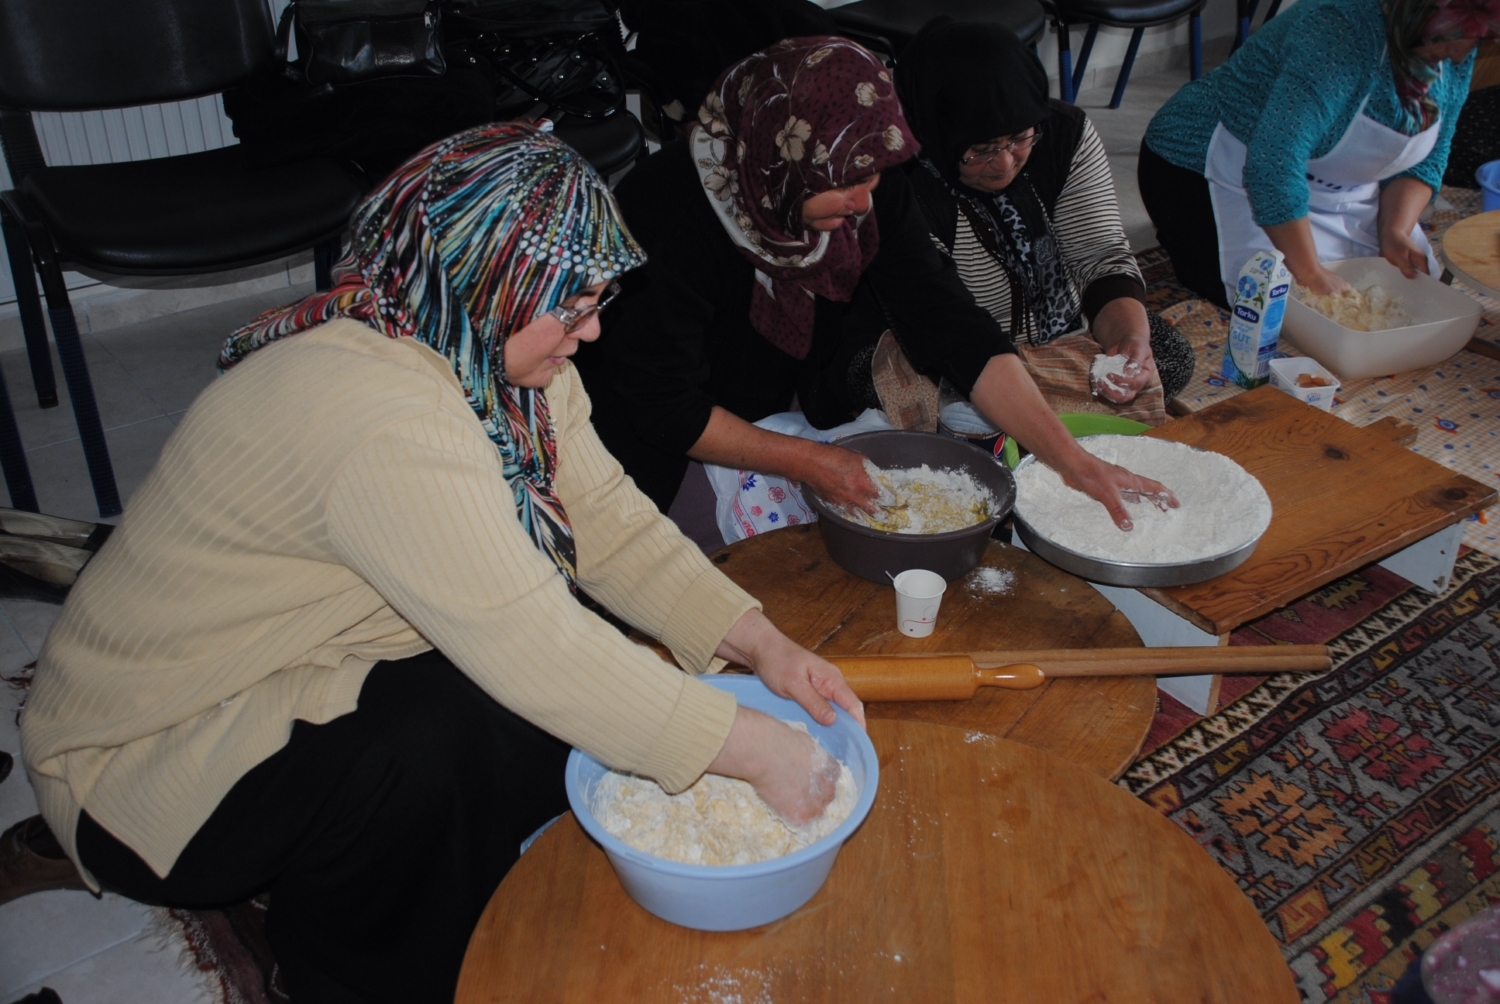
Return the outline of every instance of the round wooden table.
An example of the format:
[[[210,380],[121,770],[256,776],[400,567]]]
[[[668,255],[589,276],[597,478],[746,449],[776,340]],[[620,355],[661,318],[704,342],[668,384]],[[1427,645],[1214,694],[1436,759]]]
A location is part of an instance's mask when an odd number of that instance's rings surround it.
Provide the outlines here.
[[[1180,828],[1123,790],[1072,764],[1017,743],[923,722],[876,720],[869,727],[881,764],[880,788],[871,814],[842,850],[825,886],[805,906],[780,922],[743,932],[711,933],[678,928],[647,913],[625,894],[603,853],[568,815],[548,830],[518,862],[493,896],[469,943],[456,997],[457,1004],[628,1001],[706,1004],[721,1002],[1073,1002],[1093,1001],[1294,1004],[1300,999],[1274,939],[1234,881]]]
[[[1466,218],[1455,223],[1443,234],[1441,257],[1449,269],[1467,285],[1488,296],[1500,298],[1500,211],[1493,211]]]
[[[730,578],[763,603],[766,615],[790,638],[822,655],[841,655],[1140,646],[1140,639],[1126,618],[1086,582],[1052,566],[1024,549],[992,541],[980,567],[998,569],[1014,578],[1008,589],[985,591],[978,572],[947,586],[933,635],[923,639],[908,638],[896,630],[894,589],[847,573],[831,559],[814,524],[783,529],[742,540],[710,556]],[[970,701],[870,704],[867,718],[897,718],[957,726],[1021,742],[1075,763],[1105,778],[1115,779],[1134,761],[1151,726],[1156,706],[1155,677],[1057,679],[1027,692],[984,688]]]

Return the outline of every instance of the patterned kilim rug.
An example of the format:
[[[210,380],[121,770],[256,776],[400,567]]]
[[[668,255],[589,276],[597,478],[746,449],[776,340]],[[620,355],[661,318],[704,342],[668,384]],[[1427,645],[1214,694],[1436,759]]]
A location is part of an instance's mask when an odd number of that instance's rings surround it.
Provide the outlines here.
[[[1281,943],[1304,999],[1312,1004],[1387,1004],[1391,985],[1414,957],[1442,931],[1500,897],[1500,560],[1470,550],[1460,558],[1452,587],[1439,599],[1424,594],[1377,567],[1331,584],[1318,593],[1243,630],[1236,643],[1332,641],[1335,671],[1323,677],[1285,675],[1266,678],[1209,718],[1198,720],[1145,754],[1119,782],[1184,828],[1239,883]]]

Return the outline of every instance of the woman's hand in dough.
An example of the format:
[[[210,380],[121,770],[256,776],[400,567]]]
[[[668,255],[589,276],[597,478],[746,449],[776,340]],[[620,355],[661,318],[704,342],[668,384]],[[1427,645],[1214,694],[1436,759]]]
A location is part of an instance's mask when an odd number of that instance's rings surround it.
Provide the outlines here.
[[[1407,279],[1414,278],[1419,272],[1426,273],[1428,269],[1428,261],[1426,251],[1419,247],[1409,234],[1398,234],[1387,233],[1382,235],[1380,248],[1382,257],[1400,270]]]
[[[720,645],[716,655],[754,670],[773,694],[795,701],[817,721],[830,726],[837,717],[830,702],[843,708],[863,726],[865,721],[862,703],[849,686],[837,667],[797,644],[780,632],[760,610],[751,609],[741,616]]]
[[[1059,474],[1068,486],[1085,493],[1101,503],[1119,528],[1128,531],[1133,528],[1133,522],[1124,502],[1138,503],[1144,501],[1162,507],[1176,508],[1179,504],[1172,492],[1160,483],[1137,475],[1124,468],[1100,460],[1078,447],[1077,452],[1082,458],[1075,457],[1065,470],[1059,468]]]
[[[834,796],[840,771],[838,761],[807,734],[754,709],[739,707],[729,735],[719,753],[708,768],[709,772],[739,778],[750,783],[770,808],[790,824],[803,825],[819,816]]]
[[[1324,295],[1340,292],[1351,288],[1349,283],[1335,273],[1325,268],[1320,264],[1310,269],[1303,275],[1294,276],[1297,282],[1315,294]]]
[[[880,491],[863,467],[864,456],[848,449],[832,445],[808,442],[806,461],[795,478],[812,489],[825,502],[846,508],[857,508],[872,514],[877,511],[876,500]]]

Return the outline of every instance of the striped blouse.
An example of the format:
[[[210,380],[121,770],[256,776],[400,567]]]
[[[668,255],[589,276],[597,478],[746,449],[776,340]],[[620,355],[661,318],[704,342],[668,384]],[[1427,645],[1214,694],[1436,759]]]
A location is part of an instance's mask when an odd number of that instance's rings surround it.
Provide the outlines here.
[[[1082,135],[1070,166],[1068,176],[1049,221],[1059,245],[1071,282],[1074,313],[1082,310],[1084,292],[1101,279],[1132,279],[1144,290],[1144,281],[1124,232],[1106,151],[1091,122],[1084,120]],[[953,249],[946,248],[938,237],[932,237],[937,246],[953,259],[963,281],[981,307],[1008,329],[1011,321],[1011,293],[1009,279],[999,262],[985,249],[964,215],[959,214]],[[1032,344],[1031,331],[1008,332],[1016,343]]]

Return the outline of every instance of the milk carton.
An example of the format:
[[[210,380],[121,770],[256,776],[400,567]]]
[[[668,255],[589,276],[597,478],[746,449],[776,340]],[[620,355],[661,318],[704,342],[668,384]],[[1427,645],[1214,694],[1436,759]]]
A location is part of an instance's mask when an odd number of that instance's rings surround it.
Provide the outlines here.
[[[1269,361],[1276,351],[1292,278],[1279,251],[1256,251],[1240,270],[1231,304],[1230,330],[1221,371],[1223,377],[1247,388],[1259,386],[1269,379]]]

